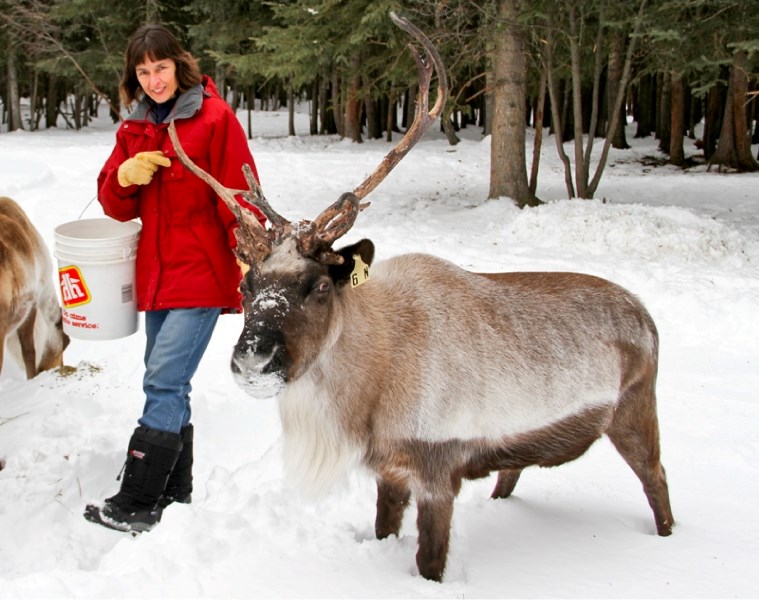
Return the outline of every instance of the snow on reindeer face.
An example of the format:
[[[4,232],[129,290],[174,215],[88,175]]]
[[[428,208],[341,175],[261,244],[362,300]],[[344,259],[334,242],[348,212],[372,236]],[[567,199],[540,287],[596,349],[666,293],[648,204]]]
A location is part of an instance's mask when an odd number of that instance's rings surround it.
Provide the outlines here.
[[[288,238],[274,248],[260,269],[250,269],[241,283],[245,316],[244,327],[232,354],[231,368],[239,385],[248,393],[255,397],[271,397],[287,383],[297,378],[308,368],[319,353],[330,331],[336,285],[329,272],[328,267],[301,255],[293,238]]]

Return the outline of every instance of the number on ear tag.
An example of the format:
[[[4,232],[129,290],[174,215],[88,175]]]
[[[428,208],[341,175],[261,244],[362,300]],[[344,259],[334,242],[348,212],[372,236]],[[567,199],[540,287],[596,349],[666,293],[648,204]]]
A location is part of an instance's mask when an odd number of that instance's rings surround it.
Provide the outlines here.
[[[354,264],[354,268],[351,274],[351,287],[354,288],[366,282],[369,278],[369,265],[365,264],[359,254],[353,254]]]

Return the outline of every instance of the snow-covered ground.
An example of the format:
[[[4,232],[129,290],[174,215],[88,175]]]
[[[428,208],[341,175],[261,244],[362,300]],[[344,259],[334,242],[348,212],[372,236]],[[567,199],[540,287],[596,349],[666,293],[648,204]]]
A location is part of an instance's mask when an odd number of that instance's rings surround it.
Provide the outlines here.
[[[658,392],[663,453],[677,525],[671,538],[656,537],[652,515],[637,479],[605,438],[576,462],[556,468],[526,470],[512,498],[500,502],[488,499],[495,477],[465,484],[455,506],[448,567],[442,584],[421,579],[414,562],[417,540],[414,505],[408,510],[400,537],[377,541],[374,536],[374,484],[359,472],[320,501],[305,500],[283,477],[276,400],[253,400],[236,387],[228,368],[229,354],[241,328],[241,316],[223,316],[194,382],[195,488],[193,505],[170,507],[155,531],[134,538],[87,523],[81,516],[85,504],[116,492],[127,441],[141,411],[143,332],[113,342],[73,340],[64,361],[75,370],[66,376],[51,371],[26,382],[19,367],[7,359],[0,385],[0,598],[297,598],[462,598],[466,597],[669,598],[759,597],[759,366],[759,175],[723,174],[698,167],[686,171],[650,164],[659,159],[654,139],[632,140],[633,150],[612,152],[596,201],[565,200],[563,176],[552,139],[545,139],[538,193],[548,204],[520,212],[509,200],[487,201],[490,141],[469,129],[460,145],[449,147],[438,132],[429,133],[376,191],[345,242],[371,237],[381,258],[408,251],[430,252],[476,270],[574,270],[607,277],[639,294],[653,315],[662,337]],[[105,119],[80,132],[59,131],[0,133],[0,195],[13,196],[26,210],[52,249],[55,226],[72,220],[103,216],[95,197],[95,179],[113,144],[115,126]],[[298,114],[298,137],[287,137],[287,113],[255,113],[252,147],[268,200],[288,219],[312,218],[365,176],[389,149],[384,140],[355,144],[332,137],[308,137],[307,116]]]

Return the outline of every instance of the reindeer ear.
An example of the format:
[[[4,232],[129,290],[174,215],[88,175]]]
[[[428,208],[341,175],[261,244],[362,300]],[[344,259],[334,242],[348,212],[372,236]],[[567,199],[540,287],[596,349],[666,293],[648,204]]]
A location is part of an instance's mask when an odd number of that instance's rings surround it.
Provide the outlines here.
[[[374,245],[372,241],[368,239],[364,239],[356,243],[340,249],[334,252],[343,258],[343,263],[338,265],[331,265],[329,268],[329,273],[338,288],[351,282],[351,277],[356,266],[356,259],[353,257],[357,255],[367,268],[372,262],[374,258]]]
[[[358,254],[366,265],[371,265],[374,258],[375,248],[373,242],[368,239],[362,239],[362,240],[350,246],[341,249],[337,252],[346,259],[348,258],[352,259],[354,254]]]

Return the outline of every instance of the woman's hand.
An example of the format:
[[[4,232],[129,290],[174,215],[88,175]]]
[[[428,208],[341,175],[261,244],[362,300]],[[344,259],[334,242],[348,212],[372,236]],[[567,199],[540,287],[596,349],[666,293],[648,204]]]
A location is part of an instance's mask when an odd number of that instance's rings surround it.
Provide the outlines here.
[[[147,185],[152,179],[159,166],[167,167],[171,165],[170,159],[164,156],[162,151],[139,152],[133,157],[128,159],[121,164],[118,170],[118,179],[119,183],[123,188],[133,184],[140,185]]]

